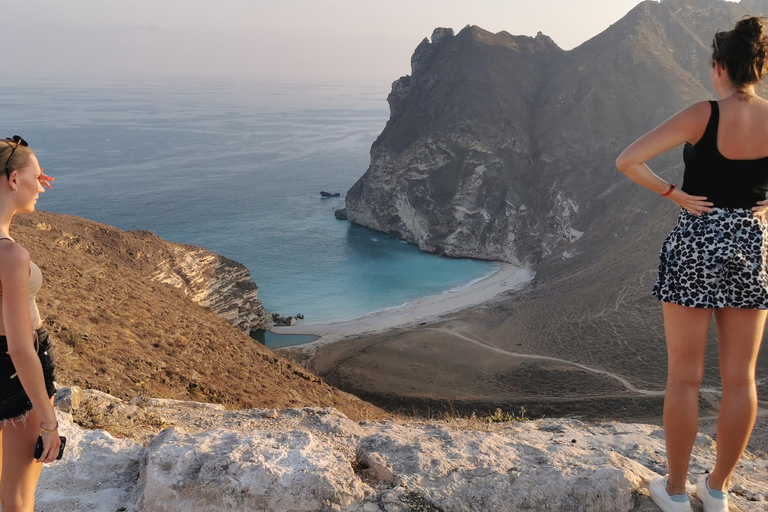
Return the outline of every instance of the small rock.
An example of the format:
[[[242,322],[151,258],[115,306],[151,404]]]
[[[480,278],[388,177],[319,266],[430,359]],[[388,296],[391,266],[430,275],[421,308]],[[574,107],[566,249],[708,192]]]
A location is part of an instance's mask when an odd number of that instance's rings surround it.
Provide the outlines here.
[[[85,395],[81,388],[74,386],[69,387],[63,387],[57,390],[55,397],[55,406],[61,411],[70,413],[78,408],[85,397]]]
[[[338,209],[334,212],[336,219],[341,220],[348,220],[347,213],[347,209],[345,208],[341,208],[343,209]]]

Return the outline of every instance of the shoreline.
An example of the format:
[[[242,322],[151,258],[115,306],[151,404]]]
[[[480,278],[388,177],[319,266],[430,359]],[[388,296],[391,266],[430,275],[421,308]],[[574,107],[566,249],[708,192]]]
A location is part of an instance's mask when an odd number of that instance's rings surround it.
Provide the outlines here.
[[[275,334],[306,334],[320,336],[317,340],[309,343],[279,347],[279,349],[314,348],[346,338],[366,334],[374,334],[419,323],[433,323],[442,319],[445,315],[493,301],[496,296],[505,292],[516,290],[532,280],[535,274],[527,267],[521,267],[507,263],[502,263],[497,270],[483,279],[471,284],[459,286],[455,291],[448,291],[418,299],[402,305],[384,309],[350,320],[325,324],[315,324],[275,327],[269,330]]]

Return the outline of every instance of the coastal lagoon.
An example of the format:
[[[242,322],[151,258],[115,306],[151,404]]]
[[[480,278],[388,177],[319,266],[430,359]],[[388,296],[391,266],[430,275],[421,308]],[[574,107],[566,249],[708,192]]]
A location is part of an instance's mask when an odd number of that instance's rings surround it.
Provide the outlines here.
[[[41,196],[37,206],[42,210],[79,216],[128,230],[149,230],[173,242],[198,245],[246,265],[259,288],[259,297],[268,311],[286,316],[304,313],[306,324],[323,324],[351,319],[432,295],[459,289],[498,270],[497,263],[466,259],[453,259],[425,253],[391,236],[334,218],[334,209],[344,207],[344,194],[368,168],[370,147],[387,122],[389,111],[386,100],[390,84],[360,85],[298,85],[199,79],[72,79],[31,77],[0,80],[0,136],[22,135],[35,150],[46,173],[55,177],[54,188]],[[342,197],[322,199],[319,191],[338,192]]]

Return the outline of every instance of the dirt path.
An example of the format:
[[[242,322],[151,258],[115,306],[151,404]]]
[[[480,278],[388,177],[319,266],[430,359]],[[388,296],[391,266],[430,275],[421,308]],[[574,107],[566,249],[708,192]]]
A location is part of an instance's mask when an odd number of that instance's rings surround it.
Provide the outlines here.
[[[423,328],[423,330],[431,330],[457,337],[491,351],[520,358],[549,361],[563,363],[583,369],[587,371],[607,376],[620,382],[630,391],[636,393],[647,396],[662,396],[666,393],[663,391],[642,389],[635,386],[626,379],[612,372],[591,367],[571,361],[554,357],[527,354],[508,351],[494,346],[487,342],[477,340],[461,334],[446,329],[436,328]],[[758,407],[757,416],[768,416],[768,402],[758,400],[758,406],[765,406],[763,407]],[[722,391],[717,388],[705,387],[701,387],[700,392],[718,395],[722,395]],[[717,419],[717,416],[708,416],[706,417],[701,417],[702,420]]]

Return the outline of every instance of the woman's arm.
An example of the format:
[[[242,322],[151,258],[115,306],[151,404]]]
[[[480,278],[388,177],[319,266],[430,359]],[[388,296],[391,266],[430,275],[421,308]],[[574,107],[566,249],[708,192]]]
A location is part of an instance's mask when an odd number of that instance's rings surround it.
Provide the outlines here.
[[[711,113],[711,107],[709,102],[699,102],[680,111],[656,128],[641,137],[624,150],[616,161],[617,168],[635,182],[659,194],[663,194],[669,190],[669,184],[658,176],[647,166],[646,162],[659,155],[687,141],[697,141],[702,137]],[[690,213],[698,215],[702,212],[711,210],[713,203],[707,202],[705,196],[692,196],[676,188],[668,197],[677,204],[687,209]]]
[[[34,408],[49,430],[56,421],[56,415],[47,393],[42,367],[34,346],[29,305],[29,280],[30,258],[28,252],[22,247],[16,244],[6,244],[0,252],[0,280],[2,284],[2,312],[8,346],[8,352],[17,371],[20,381]]]

